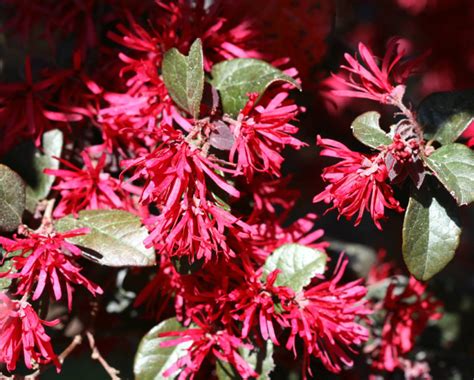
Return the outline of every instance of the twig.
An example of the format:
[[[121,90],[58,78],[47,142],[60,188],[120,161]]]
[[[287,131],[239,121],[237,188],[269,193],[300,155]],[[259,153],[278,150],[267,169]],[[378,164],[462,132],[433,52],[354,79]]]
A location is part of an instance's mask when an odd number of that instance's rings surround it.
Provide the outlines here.
[[[415,115],[411,109],[405,106],[402,100],[394,98],[392,104],[399,108],[402,113],[407,119],[410,123],[414,131],[418,138],[420,142],[424,141],[423,135],[423,131],[420,125],[416,119]]]
[[[99,351],[95,343],[95,341],[94,337],[90,331],[87,331],[86,333],[92,353],[91,357],[95,360],[98,360],[103,367],[104,369],[109,375],[112,380],[120,380],[122,379],[118,376],[120,372],[116,369],[110,366],[102,356]]]
[[[63,364],[66,358],[71,354],[74,349],[82,343],[82,336],[78,334],[78,335],[74,336],[73,340],[72,341],[66,349],[59,355],[58,354],[58,359],[61,364]],[[43,366],[30,375],[25,376],[25,380],[32,380],[36,378],[47,369],[50,365],[46,365],[48,366]]]
[[[41,224],[40,227],[34,232],[45,234],[51,233],[54,230],[52,214],[53,213],[55,200],[51,199],[46,202],[46,204],[43,215]]]
[[[61,364],[63,364],[66,358],[75,348],[81,344],[82,344],[82,336],[79,334],[74,336],[73,340],[69,346],[58,356],[58,359]]]

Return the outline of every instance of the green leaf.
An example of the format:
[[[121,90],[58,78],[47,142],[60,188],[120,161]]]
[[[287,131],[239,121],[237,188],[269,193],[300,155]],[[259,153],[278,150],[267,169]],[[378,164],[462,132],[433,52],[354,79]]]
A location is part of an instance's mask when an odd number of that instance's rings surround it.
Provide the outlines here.
[[[187,349],[191,346],[192,342],[185,342],[172,347],[160,347],[160,343],[170,339],[166,337],[160,338],[159,334],[167,332],[185,330],[175,318],[170,318],[153,327],[143,338],[140,343],[134,361],[134,373],[136,379],[145,380],[158,380],[165,379],[163,373],[173,365],[178,359],[187,354]]]
[[[37,183],[28,186],[27,193],[30,192],[36,199],[40,200],[47,197],[54,182],[55,178],[54,176],[44,174],[43,170],[47,168],[54,169],[58,169],[60,164],[58,160],[53,158],[53,156],[60,157],[61,155],[63,144],[63,133],[59,130],[52,130],[44,133],[42,140],[43,154],[37,148],[34,153],[33,166],[30,168],[36,173],[37,179]]]
[[[395,291],[396,294],[401,294],[406,287],[408,283],[408,277],[401,275],[395,275],[376,282],[367,286],[367,293],[366,298],[368,299],[380,301],[380,300],[384,300],[388,289],[390,285],[395,284],[396,289],[400,289],[399,291]]]
[[[155,265],[155,253],[153,249],[148,249],[144,247],[143,242],[147,235],[147,230],[141,226],[141,221],[137,216],[128,212],[120,210],[86,210],[80,212],[77,219],[69,215],[57,221],[56,228],[61,232],[87,227],[91,231],[86,235],[68,239],[72,243],[77,245],[83,249],[83,256],[100,264],[114,267],[131,266],[150,266]]]
[[[25,208],[26,193],[25,192],[25,185],[21,177],[7,166],[0,164],[0,231],[7,232],[14,231],[20,224],[22,220],[22,215]]]
[[[242,357],[259,375],[256,379],[259,380],[266,380],[270,379],[270,374],[273,370],[275,366],[273,358],[273,343],[268,339],[266,346],[263,350],[257,347],[251,350],[244,348],[239,348],[239,353]],[[241,377],[233,366],[229,363],[218,359],[216,362],[216,374],[219,380],[239,380]]]
[[[3,260],[3,264],[0,265],[0,273],[5,273],[9,271],[12,267],[12,260],[8,259],[4,259],[5,257],[6,251],[2,248],[0,246],[0,262],[1,264]],[[10,278],[4,278],[0,277],[0,292],[6,290],[10,286],[12,279]]]
[[[351,265],[351,271],[355,273],[359,277],[367,277],[371,269],[376,262],[377,250],[367,245],[351,242],[347,242],[326,237],[324,238],[329,244],[328,251],[337,256],[340,252],[344,252],[349,257]]]
[[[392,143],[392,139],[380,128],[379,122],[380,118],[380,114],[374,111],[370,111],[363,114],[357,117],[353,122],[351,126],[354,136],[362,143],[370,147],[375,148],[385,145],[389,145]]]
[[[274,251],[267,259],[264,265],[264,275],[266,276],[276,269],[282,270],[278,275],[275,286],[288,286],[296,292],[301,291],[305,286],[309,284],[311,280],[316,274],[324,274],[327,256],[324,252],[298,244],[285,244]]]
[[[34,142],[30,140],[18,145],[13,149],[4,157],[3,162],[18,173],[22,177],[26,183],[26,207],[29,211],[33,212],[39,200],[44,199],[48,196],[54,181],[56,177],[42,173],[45,168],[59,169],[59,161],[52,157],[61,155],[63,140],[63,133],[59,130],[52,130],[43,134],[42,143],[42,151],[35,146]]]
[[[421,102],[417,113],[419,123],[423,126],[424,132],[425,139],[433,139],[444,145],[454,142],[467,128],[474,118],[474,90],[463,90],[465,91],[445,92],[435,93],[428,96]]]
[[[9,271],[15,274],[16,270],[14,266],[13,267],[13,262],[12,258],[21,254],[23,252],[20,250],[8,253],[2,248],[0,246],[0,264],[3,259],[3,264],[0,265],[0,273],[5,273]],[[8,289],[13,279],[5,277],[1,278],[0,276],[0,291],[4,291]],[[7,256],[7,258],[4,257]]]
[[[187,56],[183,55],[175,48],[170,49],[165,53],[162,66],[162,74],[165,85],[172,99],[183,109],[190,113],[196,120],[199,116],[200,107],[204,88],[204,79],[203,56],[201,40],[197,39],[192,45]]]
[[[267,63],[261,60],[245,58],[238,58],[219,63],[213,66],[211,84],[219,91],[222,102],[223,109],[226,114],[236,117],[248,101],[247,93],[257,93],[261,96],[270,85],[275,82],[282,81],[290,83],[299,89],[301,89],[300,85],[291,77]]]
[[[441,346],[446,349],[452,347],[453,343],[460,338],[462,319],[460,314],[453,312],[448,312],[444,310],[441,320],[436,321],[436,327],[440,329],[441,335]]]
[[[466,146],[458,143],[443,146],[435,151],[429,156],[424,158],[425,162],[439,180],[456,200],[459,205],[467,205],[474,201],[474,152]]]
[[[457,209],[453,200],[440,194],[432,195],[425,185],[421,191],[413,192],[408,204],[403,225],[403,241],[402,248],[404,260],[409,270],[417,279],[426,281],[442,270],[452,259],[459,244],[461,229],[456,214]]]

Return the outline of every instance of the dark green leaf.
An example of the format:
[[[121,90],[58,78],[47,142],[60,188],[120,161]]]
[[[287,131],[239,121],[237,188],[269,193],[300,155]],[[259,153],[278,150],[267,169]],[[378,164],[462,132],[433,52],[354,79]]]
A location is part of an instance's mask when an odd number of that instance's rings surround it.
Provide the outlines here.
[[[128,212],[119,210],[87,210],[79,212],[79,218],[75,218],[71,215],[64,217],[57,222],[56,227],[60,232],[86,227],[90,229],[90,233],[86,235],[70,239],[68,240],[83,249],[83,253],[85,257],[100,264],[114,267],[131,266],[150,266],[155,265],[155,254],[153,249],[148,249],[144,247],[143,242],[147,236],[147,232],[145,228],[141,226],[141,221],[137,216]]]
[[[183,109],[190,113],[196,120],[199,116],[200,107],[204,88],[204,79],[203,56],[201,40],[197,38],[191,47],[188,56],[184,56],[175,47],[165,53],[163,61],[162,70],[163,80],[168,91],[173,100]]]
[[[40,200],[47,197],[54,182],[55,178],[54,176],[44,174],[43,170],[47,168],[54,169],[59,169],[59,161],[52,156],[60,157],[63,144],[63,133],[59,130],[52,130],[44,133],[42,140],[43,154],[37,149],[35,150],[33,164],[31,168],[36,174],[37,178],[37,182],[33,185],[28,186],[27,191],[32,193],[36,199]]]
[[[435,93],[430,95],[421,102],[417,112],[418,120],[423,127],[424,133],[426,139],[433,139],[443,144],[448,144],[454,142],[464,131],[469,125],[474,117],[474,90],[464,90],[466,91],[445,92]]]
[[[341,252],[343,252],[349,257],[351,270],[359,277],[367,277],[371,269],[376,262],[377,251],[372,247],[358,243],[341,241],[342,240],[336,240],[325,236],[325,240],[331,245],[327,249],[336,256]]]
[[[444,311],[441,319],[436,322],[436,327],[440,330],[441,334],[441,346],[444,348],[450,348],[456,340],[460,338],[462,320],[460,314],[452,312],[448,312]]]
[[[4,249],[0,247],[0,264],[4,260],[2,265],[0,265],[0,272],[6,273],[6,272],[10,271],[10,273],[16,273],[16,269],[13,264],[14,263],[13,258],[22,254],[22,250],[19,250],[7,253]],[[0,291],[6,290],[10,285],[13,279],[9,278],[0,278]],[[27,257],[31,253],[23,254],[23,257]]]
[[[26,192],[24,183],[21,177],[7,166],[0,164],[0,231],[8,232],[13,231],[19,226],[22,220],[22,215],[25,208]]]
[[[435,151],[428,157],[424,157],[425,162],[439,180],[456,200],[459,205],[466,205],[474,201],[474,152],[466,146],[458,143],[443,146]]]
[[[267,259],[264,265],[264,275],[266,276],[276,269],[282,270],[278,275],[275,286],[288,286],[296,292],[301,291],[305,286],[309,284],[311,280],[316,274],[324,274],[327,256],[324,252],[298,244],[285,244],[274,251]]]
[[[42,171],[47,168],[55,169],[59,168],[59,161],[52,157],[61,155],[63,140],[63,133],[59,130],[52,130],[44,133],[42,140],[42,151],[36,147],[33,141],[27,141],[20,144],[13,149],[4,157],[3,162],[18,173],[26,183],[26,208],[31,212],[33,212],[39,200],[45,199],[48,195],[55,179],[54,176],[47,175]]]
[[[370,147],[375,148],[385,145],[388,145],[392,143],[392,139],[380,128],[379,122],[380,118],[380,114],[374,111],[370,111],[363,114],[357,117],[353,122],[351,126],[354,136],[362,143]]]
[[[242,357],[259,375],[256,379],[259,380],[266,380],[270,379],[270,374],[273,370],[275,366],[273,358],[273,343],[269,340],[268,340],[264,349],[256,347],[252,350],[240,347],[239,352]],[[221,360],[217,360],[216,365],[216,373],[219,380],[239,380],[241,377],[233,366],[229,363]]]
[[[9,259],[5,259],[6,251],[2,248],[0,246],[0,273],[5,273],[9,271],[12,267],[12,263],[14,263]],[[12,279],[10,278],[0,277],[0,292],[5,290],[10,286]]]
[[[187,354],[187,350],[192,342],[185,342],[172,347],[160,347],[160,343],[171,338],[160,338],[159,334],[167,332],[185,330],[175,318],[170,318],[153,327],[143,338],[140,343],[135,357],[134,366],[135,379],[146,380],[158,380],[165,379],[163,373],[167,370],[181,357]]]
[[[384,300],[389,286],[395,284],[395,294],[401,294],[406,287],[408,283],[408,277],[400,275],[395,275],[376,282],[367,286],[367,294],[365,298],[378,301]]]
[[[221,97],[223,109],[226,114],[236,117],[248,101],[247,93],[257,93],[261,96],[267,88],[274,82],[282,81],[290,83],[300,89],[299,85],[294,79],[267,63],[261,60],[245,58],[238,58],[228,61],[224,61],[213,66],[211,83],[219,92]]]
[[[456,206],[453,200],[448,197],[443,197],[442,194],[431,195],[427,188],[423,187],[421,191],[413,192],[406,211],[403,226],[403,243],[402,248],[404,260],[410,272],[419,280],[428,280],[443,269],[453,258],[459,243],[461,231],[456,215]]]

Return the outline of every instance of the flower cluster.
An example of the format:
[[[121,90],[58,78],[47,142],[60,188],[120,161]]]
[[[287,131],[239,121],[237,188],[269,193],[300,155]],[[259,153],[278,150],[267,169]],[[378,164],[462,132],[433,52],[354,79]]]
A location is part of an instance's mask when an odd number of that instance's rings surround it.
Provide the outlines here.
[[[77,215],[80,210],[113,208],[114,209],[121,209],[133,212],[138,212],[137,208],[131,195],[138,192],[138,189],[130,185],[122,185],[118,179],[113,177],[109,173],[104,172],[107,156],[103,153],[94,164],[87,152],[82,152],[81,156],[84,163],[84,168],[82,169],[67,161],[62,159],[58,159],[67,169],[45,169],[45,173],[59,179],[59,183],[52,188],[60,191],[61,199],[54,211],[54,217],[59,218],[70,214]]]
[[[386,295],[380,308],[386,312],[383,324],[380,340],[380,345],[372,354],[374,358],[373,364],[375,368],[392,372],[395,368],[399,367],[403,368],[403,364],[400,359],[412,350],[416,339],[425,328],[430,320],[438,320],[442,315],[436,310],[442,305],[433,299],[430,294],[426,294],[426,284],[422,284],[411,276],[405,288],[399,295],[397,291],[397,287],[394,282],[388,287]]]
[[[59,372],[61,365],[52,348],[50,337],[45,332],[44,326],[53,326],[59,324],[58,320],[48,322],[41,320],[31,305],[25,301],[18,301],[9,299],[4,293],[0,293],[0,340],[2,343],[0,349],[0,363],[5,363],[9,371],[14,371],[16,367],[19,356],[23,353],[24,361],[27,368],[31,369],[34,362],[38,365],[53,361]]]
[[[289,123],[298,114],[298,107],[291,103],[284,105],[284,101],[288,97],[288,93],[282,92],[276,96],[265,106],[255,106],[259,94],[249,94],[249,100],[240,113],[236,122],[230,120],[230,127],[235,140],[230,151],[229,159],[237,164],[236,170],[241,173],[251,182],[255,172],[279,176],[281,165],[283,161],[280,151],[286,146],[291,146],[298,149],[306,145],[291,135],[298,131],[295,126]]]
[[[372,367],[375,371],[383,371],[392,372],[399,368],[406,373],[413,371],[412,367],[417,367],[408,357],[414,346],[416,340],[424,330],[430,321],[441,319],[440,309],[443,304],[434,298],[427,290],[427,284],[422,283],[411,276],[407,278],[399,274],[393,263],[389,262],[382,262],[385,255],[383,251],[376,262],[381,266],[370,271],[368,282],[369,288],[387,287],[383,297],[372,297],[373,308],[375,312],[373,316],[374,323],[372,327],[373,335],[372,342],[365,347],[365,351],[371,357]]]
[[[17,143],[25,138],[33,138],[38,144],[43,133],[52,128],[52,124],[59,122],[77,121],[81,119],[81,115],[75,115],[62,112],[56,108],[53,99],[58,90],[58,86],[64,79],[63,73],[44,73],[43,78],[37,81],[34,80],[32,71],[31,60],[28,56],[25,61],[25,78],[24,82],[11,83],[4,83],[0,84],[0,113],[1,129],[3,138],[0,144],[0,157],[4,154]]]
[[[408,78],[426,57],[424,55],[412,60],[403,60],[405,53],[398,50],[403,41],[393,37],[388,44],[386,53],[381,63],[363,43],[358,44],[362,63],[348,54],[344,55],[350,66],[341,65],[342,69],[350,73],[348,78],[341,74],[332,76],[338,84],[333,94],[341,97],[364,98],[398,107],[403,118],[394,125],[390,134],[385,133],[378,124],[380,115],[375,119],[367,120],[367,125],[362,127],[367,129],[354,134],[362,143],[378,150],[377,154],[367,155],[352,151],[339,142],[318,137],[317,144],[323,148],[319,155],[343,159],[339,162],[323,170],[322,179],[329,184],[324,191],[315,196],[314,202],[325,201],[334,205],[328,210],[337,209],[340,215],[350,219],[355,216],[355,226],[360,223],[365,209],[369,212],[377,228],[381,230],[380,220],[385,219],[385,208],[392,209],[399,212],[403,211],[395,197],[392,185],[401,183],[409,176],[419,189],[423,183],[426,173],[422,158],[422,154],[428,154],[430,149],[426,146],[420,126],[412,110],[404,104],[405,84]],[[373,136],[363,137],[366,132],[368,136],[373,133],[380,134],[376,140]],[[341,84],[349,89],[340,89]],[[353,123],[365,123],[357,120]]]
[[[320,155],[337,158],[343,160],[323,170],[322,178],[330,183],[323,192],[315,196],[312,202],[320,202],[333,203],[332,209],[337,209],[339,213],[349,219],[356,216],[355,225],[360,223],[365,209],[369,212],[377,228],[382,229],[379,221],[385,217],[385,207],[399,212],[403,211],[398,202],[393,196],[393,190],[387,182],[388,176],[388,171],[382,156],[378,155],[367,156],[350,150],[342,144],[336,141],[328,139],[323,139],[318,136],[318,145],[324,148]]]
[[[59,361],[53,351],[50,338],[43,327],[59,325],[59,320],[47,322],[40,319],[36,311],[28,300],[36,301],[50,294],[54,295],[54,299],[58,301],[66,297],[69,312],[72,308],[73,294],[76,286],[81,286],[88,290],[92,295],[102,294],[102,289],[84,276],[76,262],[77,258],[81,256],[81,250],[76,246],[66,241],[66,239],[81,236],[88,232],[87,228],[68,231],[63,233],[55,232],[47,219],[37,232],[23,230],[24,238],[16,236],[12,239],[0,237],[0,245],[6,253],[2,263],[10,261],[10,270],[0,274],[0,278],[11,280],[14,284],[14,296],[20,296],[20,300],[10,299],[5,293],[0,293],[0,340],[2,344],[0,351],[0,362],[5,363],[9,371],[14,371],[18,360],[22,353],[26,367],[31,369],[35,365],[47,364],[52,361],[59,371],[61,366]]]
[[[75,285],[81,285],[94,295],[103,293],[101,288],[91,282],[80,273],[81,269],[73,260],[81,255],[81,250],[65,240],[85,234],[90,230],[86,229],[71,230],[65,233],[54,232],[48,233],[41,233],[29,232],[26,238],[20,238],[15,236],[14,241],[0,236],[0,245],[9,253],[17,253],[10,259],[15,270],[1,275],[16,280],[16,295],[27,295],[32,293],[32,301],[40,298],[48,285],[57,301],[63,297],[63,291],[66,290],[69,310],[72,306],[72,296]]]
[[[402,61],[406,54],[401,47],[402,44],[400,38],[393,38],[388,42],[386,52],[379,67],[377,59],[366,45],[359,43],[358,49],[362,63],[347,53],[344,56],[349,66],[342,65],[341,68],[349,74],[348,78],[338,75],[334,75],[334,78],[349,88],[346,90],[334,90],[335,95],[356,98],[364,98],[374,100],[380,103],[398,105],[402,100],[405,90],[405,84],[407,79],[419,66],[425,57],[421,56],[415,60]]]
[[[193,280],[194,289],[185,283],[180,303],[185,302],[188,311],[183,323],[190,322],[197,326],[180,331],[162,333],[159,337],[170,338],[161,343],[162,348],[172,346],[185,342],[191,342],[187,354],[179,359],[165,373],[171,375],[182,369],[178,377],[193,379],[200,368],[205,357],[211,352],[215,358],[231,364],[242,378],[247,379],[255,376],[254,370],[242,360],[238,349],[253,348],[256,341],[270,341],[277,346],[284,344],[287,349],[297,355],[297,343],[300,339],[304,346],[303,357],[303,373],[311,373],[309,360],[311,356],[318,357],[329,371],[337,373],[345,366],[351,366],[353,362],[350,356],[356,353],[356,348],[366,342],[369,336],[368,330],[360,323],[370,312],[364,299],[366,291],[360,280],[340,285],[348,261],[341,256],[333,276],[327,279],[321,278],[316,280],[301,291],[295,292],[291,287],[275,285],[281,270],[275,270],[263,276],[262,269],[255,271],[249,262],[244,261],[237,267],[218,266],[218,272],[226,271],[226,278],[213,293],[202,291],[198,281]],[[284,331],[290,332],[284,343],[282,336]]]

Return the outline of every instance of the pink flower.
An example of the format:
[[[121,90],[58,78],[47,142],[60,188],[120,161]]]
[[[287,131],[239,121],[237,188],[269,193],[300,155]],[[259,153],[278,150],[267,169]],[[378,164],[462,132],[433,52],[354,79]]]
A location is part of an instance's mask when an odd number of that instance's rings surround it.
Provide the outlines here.
[[[238,116],[237,121],[230,121],[230,127],[234,135],[235,141],[230,151],[229,160],[237,162],[237,170],[245,176],[248,181],[252,180],[255,172],[265,173],[269,175],[279,176],[283,158],[280,153],[286,145],[298,149],[306,145],[292,136],[299,129],[295,126],[288,123],[297,117],[298,107],[293,103],[283,104],[289,94],[285,92],[279,92],[266,106],[256,105],[258,94],[249,94],[249,100]]]
[[[317,218],[316,214],[310,213],[288,225],[286,218],[280,219],[269,219],[252,225],[257,231],[251,235],[248,240],[244,238],[244,243],[247,248],[252,251],[253,260],[258,260],[263,264],[268,256],[276,249],[286,243],[300,243],[323,251],[330,245],[326,242],[318,240],[325,235],[323,229],[314,229]]]
[[[344,57],[350,66],[343,65],[340,67],[349,74],[348,78],[341,75],[333,75],[334,78],[350,88],[347,90],[335,90],[334,94],[339,96],[371,99],[384,104],[398,104],[401,100],[405,91],[405,83],[407,79],[421,62],[425,59],[424,55],[414,60],[402,62],[402,60],[405,56],[405,51],[399,51],[402,40],[398,38],[391,38],[387,45],[387,50],[380,66],[374,54],[363,43],[359,43],[358,49],[360,54],[361,64],[357,59],[346,53]]]
[[[94,122],[100,107],[104,90],[98,83],[91,78],[87,71],[86,64],[87,55],[76,50],[73,54],[71,67],[65,68],[56,74],[61,76],[63,80],[59,85],[57,99],[55,103],[59,109],[72,115],[76,115],[77,119],[81,118],[85,120]]]
[[[281,327],[286,327],[287,323],[284,317],[281,305],[289,302],[294,298],[295,294],[290,288],[274,285],[280,270],[276,270],[270,273],[264,281],[261,280],[262,269],[247,279],[239,288],[232,291],[228,296],[229,301],[235,302],[232,313],[234,318],[242,323],[242,338],[247,338],[254,327],[258,324],[261,335],[264,340],[270,339],[275,345],[279,345],[275,332],[274,321]],[[246,272],[252,269],[247,268]]]
[[[180,298],[182,297],[177,293],[184,291],[183,280],[185,281],[185,276],[181,276],[176,270],[172,263],[170,257],[163,255],[158,256],[159,262],[156,274],[154,276],[140,292],[137,296],[134,302],[134,306],[137,307],[144,304],[147,313],[156,320],[161,320],[162,313],[167,310],[173,297]],[[182,304],[178,301],[178,305],[177,310],[182,310]]]
[[[293,189],[287,187],[292,179],[291,177],[269,178],[264,174],[255,176],[250,183],[243,183],[244,187],[243,193],[246,193],[252,196],[253,204],[252,212],[249,217],[249,223],[256,223],[260,221],[264,222],[270,219],[279,219],[284,220],[291,211],[300,195],[300,191]],[[279,213],[280,209],[283,212]]]
[[[258,377],[258,375],[241,356],[239,352],[239,348],[243,348],[252,349],[252,345],[244,343],[241,338],[235,336],[225,330],[214,331],[205,324],[197,319],[193,321],[199,326],[184,331],[170,332],[160,334],[160,337],[169,337],[170,339],[160,343],[160,347],[171,347],[184,342],[193,342],[187,354],[179,359],[169,368],[164,373],[165,377],[171,376],[180,369],[182,369],[177,378],[179,380],[193,380],[206,357],[211,354],[216,358],[231,364],[243,379]]]
[[[463,138],[467,139],[466,145],[472,148],[474,147],[474,121],[470,123],[468,127],[463,134]]]
[[[81,169],[67,161],[59,158],[57,159],[69,169],[45,169],[44,173],[58,177],[59,183],[52,188],[60,191],[61,199],[54,211],[54,217],[59,218],[72,213],[76,216],[79,211],[93,209],[120,209],[132,212],[137,213],[136,208],[130,194],[139,192],[138,188],[128,184],[121,185],[120,180],[113,177],[105,171],[107,155],[103,153],[94,164],[86,151],[80,153],[85,166]]]
[[[421,379],[426,380],[432,380],[429,363],[425,361],[412,361],[408,359],[404,359],[400,358],[400,369],[404,372],[405,380],[417,380]]]
[[[65,239],[86,234],[88,229],[84,228],[69,231],[64,233],[53,232],[48,234],[40,234],[32,232],[25,238],[16,237],[12,240],[0,236],[0,243],[7,252],[20,251],[20,254],[11,258],[16,272],[6,272],[5,276],[16,280],[16,294],[23,295],[33,292],[32,299],[36,300],[40,298],[46,287],[50,286],[56,300],[62,299],[64,287],[67,295],[69,309],[71,309],[73,289],[73,285],[81,285],[94,295],[102,293],[102,289],[91,282],[80,273],[81,268],[75,264],[74,257],[81,257],[81,250],[73,244],[68,243]]]
[[[245,48],[253,39],[253,33],[248,22],[232,23],[224,17],[218,17],[223,8],[220,0],[207,7],[202,3],[193,4],[183,0],[165,2],[156,1],[149,17],[153,21],[150,28],[146,28],[137,23],[131,14],[127,14],[128,26],[118,25],[118,33],[109,33],[109,38],[128,49],[127,54],[120,53],[119,57],[123,64],[119,74],[126,89],[124,93],[107,92],[103,98],[110,104],[100,111],[99,123],[107,126],[107,132],[115,130],[120,134],[128,134],[132,129],[133,138],[142,140],[146,146],[153,146],[160,141],[149,137],[161,131],[161,125],[171,125],[175,119],[178,124],[181,117],[175,108],[157,68],[161,67],[164,52],[172,48],[176,48],[185,53],[196,38],[201,38],[204,48],[205,68],[209,71],[213,63],[236,57],[259,57],[257,52]],[[104,133],[104,138],[108,146],[110,134]]]
[[[384,300],[374,307],[383,310],[384,316],[383,325],[380,335],[376,337],[375,344],[368,348],[373,359],[373,367],[379,370],[383,370],[391,372],[398,368],[405,368],[404,356],[413,349],[416,339],[423,331],[430,320],[436,320],[440,318],[442,314],[436,311],[442,304],[438,301],[434,300],[430,294],[426,292],[426,285],[418,281],[414,277],[410,277],[409,282],[401,293],[397,282],[393,281],[388,288]]]
[[[367,286],[371,286],[387,279],[392,276],[399,275],[400,271],[398,267],[396,267],[394,262],[390,261],[386,261],[387,251],[383,249],[378,250],[375,263],[370,268],[370,270],[367,276]]]
[[[217,199],[212,201],[200,198],[200,190],[192,187],[183,194],[183,198],[169,207],[164,208],[159,216],[155,216],[145,219],[144,223],[150,229],[150,234],[144,241],[145,246],[153,246],[157,249],[158,253],[181,257],[186,256],[191,260],[204,258],[207,262],[216,254],[221,253],[226,257],[235,256],[235,253],[227,241],[229,237],[237,235],[239,231],[251,228],[227,211],[219,204]]]
[[[30,59],[28,56],[25,61],[25,81],[22,83],[0,83],[0,131],[2,135],[2,140],[0,144],[0,155],[4,154],[16,143],[20,141],[24,138],[32,138],[36,140],[36,144],[39,145],[42,133],[50,129],[53,121],[63,122],[80,120],[82,116],[53,111],[51,99],[58,83],[64,79],[64,73],[54,74],[45,77],[43,80],[34,82]]]
[[[254,226],[256,230],[244,244],[252,250],[253,258],[262,260],[262,264],[271,252],[286,243],[298,243],[323,250],[329,245],[324,242],[318,241],[324,234],[323,229],[314,229],[317,218],[316,214],[310,213],[288,224],[289,215],[300,195],[299,191],[286,188],[291,179],[290,177],[273,179],[269,180],[264,176],[257,175],[252,182],[243,184],[247,186],[242,192],[251,194],[253,201],[253,210],[246,223]]]
[[[168,207],[179,200],[179,195],[194,184],[199,187],[200,198],[204,198],[207,191],[205,181],[206,177],[230,196],[239,197],[240,193],[232,186],[228,184],[222,176],[215,172],[233,173],[233,171],[217,164],[212,156],[206,156],[202,149],[188,142],[180,132],[169,127],[169,135],[165,136],[165,141],[150,153],[135,159],[123,161],[122,164],[126,167],[124,173],[134,167],[134,174],[130,181],[140,178],[146,179],[141,196],[141,201],[146,204],[153,202],[159,207]]]
[[[413,15],[417,15],[421,13],[429,8],[436,6],[437,1],[433,0],[397,0],[398,5],[402,8],[403,8]]]
[[[105,93],[104,98],[109,104],[109,106],[100,110],[98,120],[102,128],[107,128],[111,130],[115,130],[118,137],[124,140],[133,147],[133,142],[138,141],[143,146],[151,147],[161,142],[160,137],[163,132],[162,125],[170,124],[171,125],[174,119],[175,110],[163,82],[160,79],[160,83],[140,93],[135,94]],[[105,142],[109,145],[118,145],[112,138],[112,144],[108,143],[111,137],[107,130],[102,132]]]
[[[214,252],[223,252],[227,257],[234,254],[226,242],[227,238],[226,234],[232,236],[240,230],[246,230],[250,228],[225,209],[226,205],[208,189],[210,181],[231,197],[239,197],[240,193],[217,172],[226,172],[230,170],[220,166],[214,162],[212,157],[206,157],[200,149],[187,142],[179,131],[170,134],[167,141],[159,146],[150,153],[135,159],[124,161],[125,171],[133,169],[134,173],[130,180],[145,179],[140,201],[145,205],[154,204],[160,211],[160,215],[146,219],[145,223],[151,232],[144,242],[146,246],[154,246],[161,252],[173,256],[187,256],[191,258],[203,258],[209,260]]]
[[[399,212],[403,211],[398,202],[393,196],[393,190],[387,182],[388,174],[382,155],[367,156],[350,150],[344,145],[336,141],[322,138],[318,135],[317,144],[324,148],[320,154],[324,156],[342,159],[341,161],[324,169],[322,178],[329,183],[323,191],[314,197],[313,202],[333,203],[332,207],[327,210],[337,209],[340,215],[344,216],[349,220],[356,215],[355,226],[360,223],[365,209],[369,212],[377,228],[381,230],[380,220],[384,219],[385,207]]]
[[[10,300],[4,293],[0,293],[0,363],[5,363],[7,367],[8,371],[14,371],[16,367],[19,357],[23,353],[24,361],[27,368],[31,369],[35,363],[40,364],[45,364],[53,361],[59,373],[61,365],[57,357],[53,351],[50,338],[45,331],[44,326],[53,326],[58,324],[59,320],[47,322],[40,319],[30,304],[25,301]]]
[[[422,160],[420,154],[424,147],[424,144],[414,132],[404,132],[403,127],[399,129],[404,133],[395,132],[393,139],[393,143],[386,147],[385,163],[387,168],[389,180],[393,183],[400,183],[406,179],[408,175],[419,189],[424,181],[425,173],[425,168]]]
[[[257,37],[255,25],[248,20],[234,17],[236,11],[228,10],[229,6],[228,2],[220,0],[213,2],[209,7],[204,3],[190,3],[186,0],[160,1],[156,2],[160,8],[158,10],[162,16],[159,23],[162,29],[161,36],[165,49],[176,47],[185,51],[196,38],[201,38],[203,43],[205,69],[209,72],[214,63],[234,58],[262,58],[262,54],[255,49]],[[180,33],[176,33],[178,29]]]
[[[341,255],[338,262],[332,279],[323,281],[316,285],[308,288],[296,296],[296,303],[288,308],[289,316],[286,317],[291,328],[290,336],[285,347],[296,354],[296,344],[295,339],[298,335],[304,342],[304,362],[305,370],[311,374],[308,360],[310,355],[319,358],[327,369],[336,373],[340,372],[343,365],[352,366],[353,362],[350,356],[356,352],[355,347],[368,340],[369,334],[367,329],[358,323],[357,319],[366,317],[370,312],[364,299],[367,289],[361,285],[361,280],[354,281],[343,285],[338,285],[348,264],[348,260]]]

